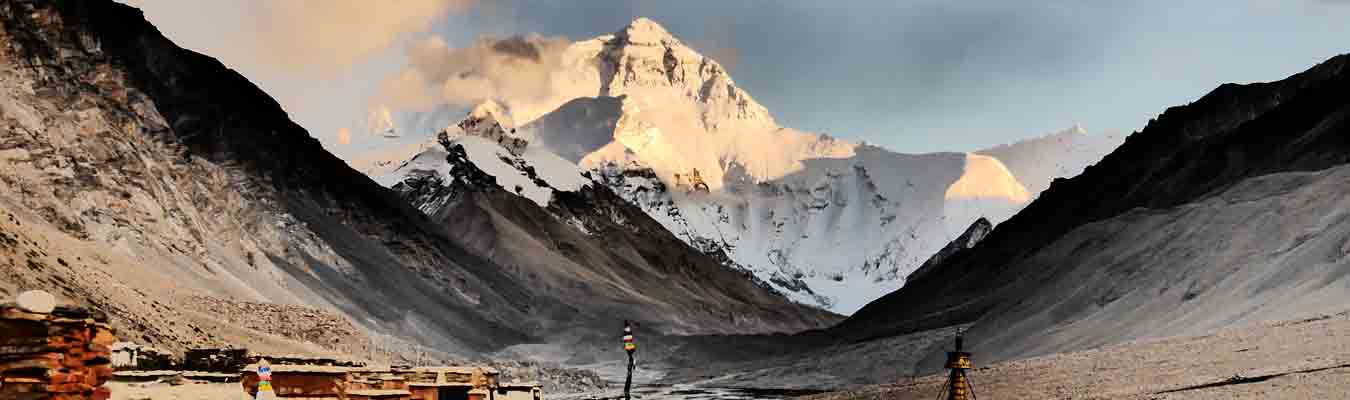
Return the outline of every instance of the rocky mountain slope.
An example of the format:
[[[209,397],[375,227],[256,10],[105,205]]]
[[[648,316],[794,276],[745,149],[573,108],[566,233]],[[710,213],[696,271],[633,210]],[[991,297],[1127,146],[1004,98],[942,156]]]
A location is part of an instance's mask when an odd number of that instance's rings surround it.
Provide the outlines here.
[[[1075,178],[1055,181],[1040,197],[969,250],[961,250],[899,290],[869,304],[833,331],[854,339],[874,338],[974,321],[967,344],[996,360],[1097,346],[1140,338],[1184,334],[1338,308],[1347,294],[1344,209],[1344,166],[1349,160],[1350,104],[1343,95],[1350,86],[1350,56],[1342,55],[1283,80],[1266,83],[1222,85],[1196,102],[1167,110],[1107,157]]]
[[[371,335],[392,338],[383,348],[422,346],[453,355],[469,356],[577,332],[543,331],[541,326],[611,310],[581,307],[529,279],[518,265],[503,265],[480,253],[476,243],[463,243],[459,226],[442,225],[323,149],[266,94],[210,57],[179,48],[156,31],[136,9],[108,1],[68,2],[13,1],[0,3],[0,42],[0,201],[15,223],[15,242],[29,238],[4,267],[2,289],[43,287],[75,301],[108,309],[119,331],[138,341],[172,349],[232,343],[259,332],[253,329],[216,329],[230,324],[205,312],[184,316],[187,308],[176,299],[201,297],[297,305],[336,313]],[[830,318],[750,287],[733,285],[729,298],[754,299],[753,305],[725,312],[710,307],[683,314],[676,325],[697,333],[700,326],[766,331],[808,328]],[[623,293],[635,298],[644,295],[629,286]],[[722,287],[698,287],[711,296]],[[669,300],[655,295],[649,304]]]
[[[1343,312],[1213,331],[1202,335],[1132,341],[1083,351],[1063,353],[998,363],[983,362],[976,352],[976,369],[971,374],[974,390],[982,398],[1038,399],[1043,398],[1145,400],[1208,399],[1308,399],[1341,397],[1350,380],[1350,347],[1345,339],[1350,333],[1350,314]],[[883,381],[880,385],[853,388],[803,398],[813,400],[932,399],[946,383],[946,373],[924,376],[902,376]],[[951,336],[947,334],[945,346],[951,347]]]
[[[447,226],[454,226],[451,235],[477,253],[508,269],[537,288],[558,298],[561,306],[580,311],[569,322],[541,327],[546,330],[574,329],[609,322],[620,314],[653,331],[668,334],[690,334],[798,331],[836,320],[833,315],[801,305],[786,306],[786,299],[754,284],[746,274],[728,268],[714,259],[681,241],[639,209],[592,180],[592,174],[537,146],[533,146],[505,131],[494,117],[495,109],[481,106],[455,127],[440,134],[440,149],[425,151],[393,172],[403,178],[392,188],[416,208]]]
[[[565,82],[569,90],[541,102],[538,97],[516,98],[504,95],[492,102],[520,137],[592,172],[621,197],[637,205],[682,240],[710,255],[725,254],[730,267],[750,272],[759,280],[797,301],[847,313],[902,284],[905,276],[981,216],[1000,223],[1036,195],[998,157],[973,153],[906,154],[779,126],[767,109],[755,101],[715,60],[701,55],[652,20],[640,18],[616,32],[573,43],[560,53],[551,73],[553,82]],[[1090,148],[1065,159],[1063,169],[1040,170],[1032,161],[1024,163],[1031,179],[1048,180],[1094,161]],[[1070,147],[1054,144],[990,150],[1017,157],[1026,148],[1049,152]],[[1061,157],[1037,154],[1039,160],[1053,162]]]

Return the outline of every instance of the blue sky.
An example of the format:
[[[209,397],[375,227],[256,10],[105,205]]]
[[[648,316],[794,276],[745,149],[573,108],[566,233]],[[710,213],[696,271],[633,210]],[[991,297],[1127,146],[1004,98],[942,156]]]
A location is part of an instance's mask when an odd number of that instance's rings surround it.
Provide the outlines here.
[[[686,42],[739,49],[734,78],[788,126],[872,142],[905,152],[976,149],[1082,123],[1092,131],[1134,131],[1167,107],[1192,101],[1222,83],[1276,80],[1305,69],[1336,54],[1350,52],[1350,2],[1300,1],[1057,1],[1035,2],[991,1],[757,1],[689,0],[681,1],[514,1],[495,4],[494,10],[449,19],[440,29],[448,38],[467,39],[463,34],[535,32],[579,38],[613,30],[639,14],[656,20]]]
[[[732,65],[734,79],[770,110],[783,125],[881,145],[902,152],[973,150],[1083,124],[1090,131],[1135,131],[1166,108],[1192,101],[1222,83],[1277,80],[1350,49],[1350,0],[1157,1],[1056,1],[1034,2],[984,1],[863,1],[668,0],[608,1],[480,0],[464,11],[437,16],[427,26],[401,33],[398,40],[327,75],[281,70],[221,51],[222,60],[246,74],[279,99],[300,123],[340,154],[376,146],[378,142],[355,143],[348,149],[336,143],[335,132],[360,117],[375,88],[404,62],[403,46],[427,35],[439,35],[453,47],[466,45],[479,36],[535,33],[579,39],[614,31],[638,16],[650,17],[684,40]],[[212,55],[228,25],[218,13],[163,12],[166,3],[146,0],[147,16],[178,42]]]

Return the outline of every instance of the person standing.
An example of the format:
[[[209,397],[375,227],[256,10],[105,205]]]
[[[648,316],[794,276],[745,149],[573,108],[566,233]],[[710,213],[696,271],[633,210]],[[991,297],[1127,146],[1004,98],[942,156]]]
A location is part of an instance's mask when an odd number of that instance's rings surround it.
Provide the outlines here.
[[[629,321],[625,319],[624,324],[623,345],[628,357],[627,368],[627,375],[624,388],[624,400],[631,400],[630,392],[633,372],[635,368],[634,354],[636,350],[636,346],[631,326]]]

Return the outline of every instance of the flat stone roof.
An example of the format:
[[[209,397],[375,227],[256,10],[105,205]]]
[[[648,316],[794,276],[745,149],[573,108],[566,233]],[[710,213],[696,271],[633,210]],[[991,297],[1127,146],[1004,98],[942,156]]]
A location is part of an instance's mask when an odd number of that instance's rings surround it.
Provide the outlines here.
[[[345,394],[349,395],[366,396],[410,396],[412,393],[406,390],[386,389],[373,389],[369,390],[355,390],[345,391]]]
[[[323,374],[341,374],[351,372],[353,367],[302,365],[274,364],[270,366],[272,373],[300,373]],[[243,372],[251,372],[256,373],[257,369],[257,364],[251,364],[243,368]]]
[[[198,377],[214,377],[218,378],[229,377],[234,377],[238,374],[191,371],[155,370],[149,371],[115,371],[113,374],[114,377],[157,377],[182,376],[189,378]]]
[[[470,374],[475,370],[481,370],[485,373],[490,374],[499,374],[498,370],[492,367],[460,366],[430,366],[426,367],[416,367],[412,369],[412,371],[419,372],[444,372],[453,373]]]
[[[410,382],[407,386],[418,387],[463,387],[470,388],[474,386],[471,383],[463,382],[440,383],[434,382]]]

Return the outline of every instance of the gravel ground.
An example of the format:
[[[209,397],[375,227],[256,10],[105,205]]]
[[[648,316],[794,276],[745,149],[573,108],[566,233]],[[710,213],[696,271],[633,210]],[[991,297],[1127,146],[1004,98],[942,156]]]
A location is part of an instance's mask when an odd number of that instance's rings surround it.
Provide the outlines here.
[[[763,389],[791,389],[820,391],[836,390],[870,384],[907,379],[914,375],[913,366],[936,347],[954,337],[956,329],[966,325],[903,335],[861,343],[830,346],[763,359],[747,361],[707,362],[687,367],[671,368],[660,381],[670,383],[690,383],[701,387]]]
[[[244,400],[251,399],[242,390],[239,383],[192,383],[180,385],[172,385],[165,383],[137,383],[109,382],[106,386],[110,388],[112,393],[111,400]]]
[[[1273,399],[1342,398],[1350,391],[1350,311],[1333,315],[1220,330],[1207,335],[1139,341],[1084,351],[1006,362],[980,367],[979,354],[975,354],[976,369],[970,373],[976,395],[988,399]],[[811,396],[805,400],[930,399],[936,396],[945,380],[943,375],[931,375],[895,383]]]
[[[1088,350],[985,365],[980,365],[980,354],[974,354],[977,368],[970,375],[977,395],[987,399],[1271,399],[1342,398],[1350,391],[1350,312],[1222,330],[1205,335],[1146,340]],[[904,369],[902,365],[879,364],[862,353],[883,353],[883,349],[928,348],[934,337],[950,337],[950,332],[945,331],[892,340],[872,342],[795,357],[752,363],[764,369],[753,372],[732,372],[752,365],[728,365],[708,371],[719,377],[676,386],[643,385],[640,397],[655,399],[735,399],[780,398],[791,393],[758,393],[708,387],[798,387],[847,385],[860,368],[895,369],[871,375],[894,374]],[[110,383],[114,400],[162,399],[231,400],[244,398],[237,383],[187,385]],[[807,396],[804,400],[930,399],[936,396],[945,380],[943,375],[892,378],[895,383],[858,387],[854,389]],[[618,386],[599,388],[554,398],[595,398],[617,393]],[[900,353],[885,355],[899,364],[913,361],[914,356]],[[656,376],[644,376],[643,381],[661,380]]]

